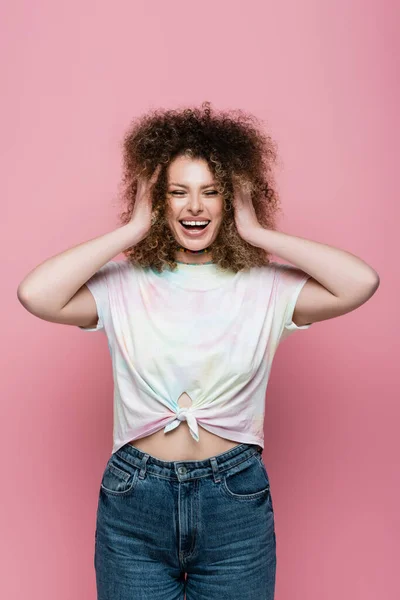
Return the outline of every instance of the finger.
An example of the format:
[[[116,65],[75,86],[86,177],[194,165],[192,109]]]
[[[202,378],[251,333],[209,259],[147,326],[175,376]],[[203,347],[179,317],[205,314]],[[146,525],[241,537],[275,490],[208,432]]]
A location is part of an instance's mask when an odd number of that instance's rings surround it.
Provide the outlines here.
[[[232,182],[233,188],[235,193],[239,191],[240,187],[240,180],[237,176],[233,176],[232,178]]]
[[[233,198],[235,206],[242,206],[243,204],[243,200],[242,193],[240,188],[237,188]]]
[[[154,182],[155,182],[159,175],[162,166],[160,163],[156,168],[152,176],[151,177],[149,182],[151,186]]]

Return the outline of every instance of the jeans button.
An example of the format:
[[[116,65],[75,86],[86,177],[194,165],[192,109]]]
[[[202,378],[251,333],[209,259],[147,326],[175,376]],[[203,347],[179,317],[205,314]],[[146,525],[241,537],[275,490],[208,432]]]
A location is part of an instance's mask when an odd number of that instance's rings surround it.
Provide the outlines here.
[[[185,466],[181,466],[178,468],[178,472],[181,476],[182,475],[186,474],[187,470]]]

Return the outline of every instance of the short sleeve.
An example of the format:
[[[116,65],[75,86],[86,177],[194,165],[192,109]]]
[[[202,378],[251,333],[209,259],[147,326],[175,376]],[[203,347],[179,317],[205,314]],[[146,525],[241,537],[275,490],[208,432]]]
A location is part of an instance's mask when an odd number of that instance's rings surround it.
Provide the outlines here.
[[[299,295],[305,284],[311,276],[307,273],[292,265],[276,263],[270,263],[274,270],[274,281],[276,292],[276,312],[280,321],[280,342],[295,331],[309,329],[313,323],[298,326],[293,321],[293,315]]]
[[[104,327],[109,317],[110,309],[110,295],[109,290],[118,272],[118,261],[109,261],[94,274],[85,284],[93,295],[97,307],[98,321],[96,326],[92,328],[86,328],[79,326],[77,327],[83,331],[91,332],[102,330],[104,331]]]

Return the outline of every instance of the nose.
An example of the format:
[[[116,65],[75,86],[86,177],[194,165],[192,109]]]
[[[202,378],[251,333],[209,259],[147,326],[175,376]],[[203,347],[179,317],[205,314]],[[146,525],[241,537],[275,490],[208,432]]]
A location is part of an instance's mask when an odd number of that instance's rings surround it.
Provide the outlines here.
[[[197,214],[203,210],[203,203],[201,197],[201,193],[193,193],[189,195],[188,203],[188,207],[192,212]]]

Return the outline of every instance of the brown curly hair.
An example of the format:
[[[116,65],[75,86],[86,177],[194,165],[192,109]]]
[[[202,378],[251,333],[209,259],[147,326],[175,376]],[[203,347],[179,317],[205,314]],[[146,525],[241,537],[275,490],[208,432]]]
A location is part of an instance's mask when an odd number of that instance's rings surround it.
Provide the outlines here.
[[[158,178],[152,189],[152,205],[157,217],[147,236],[136,245],[122,252],[131,263],[145,267],[151,267],[160,272],[167,266],[173,270],[177,267],[176,252],[179,246],[167,222],[166,209],[167,187],[167,170],[170,163],[179,156],[185,155],[206,160],[223,198],[224,214],[218,234],[212,245],[212,260],[221,268],[236,272],[256,266],[268,265],[270,261],[269,255],[266,251],[243,240],[236,229],[233,202],[233,177],[239,184],[250,182],[254,207],[259,223],[263,228],[275,230],[277,213],[280,209],[280,202],[274,186],[272,167],[277,158],[276,143],[257,126],[256,118],[239,110],[222,111],[215,113],[209,102],[203,102],[200,108],[186,108],[165,110],[155,109],[133,121],[123,140],[122,211],[118,216],[122,226],[130,221],[136,196],[138,176],[150,177],[158,165],[162,165]]]

